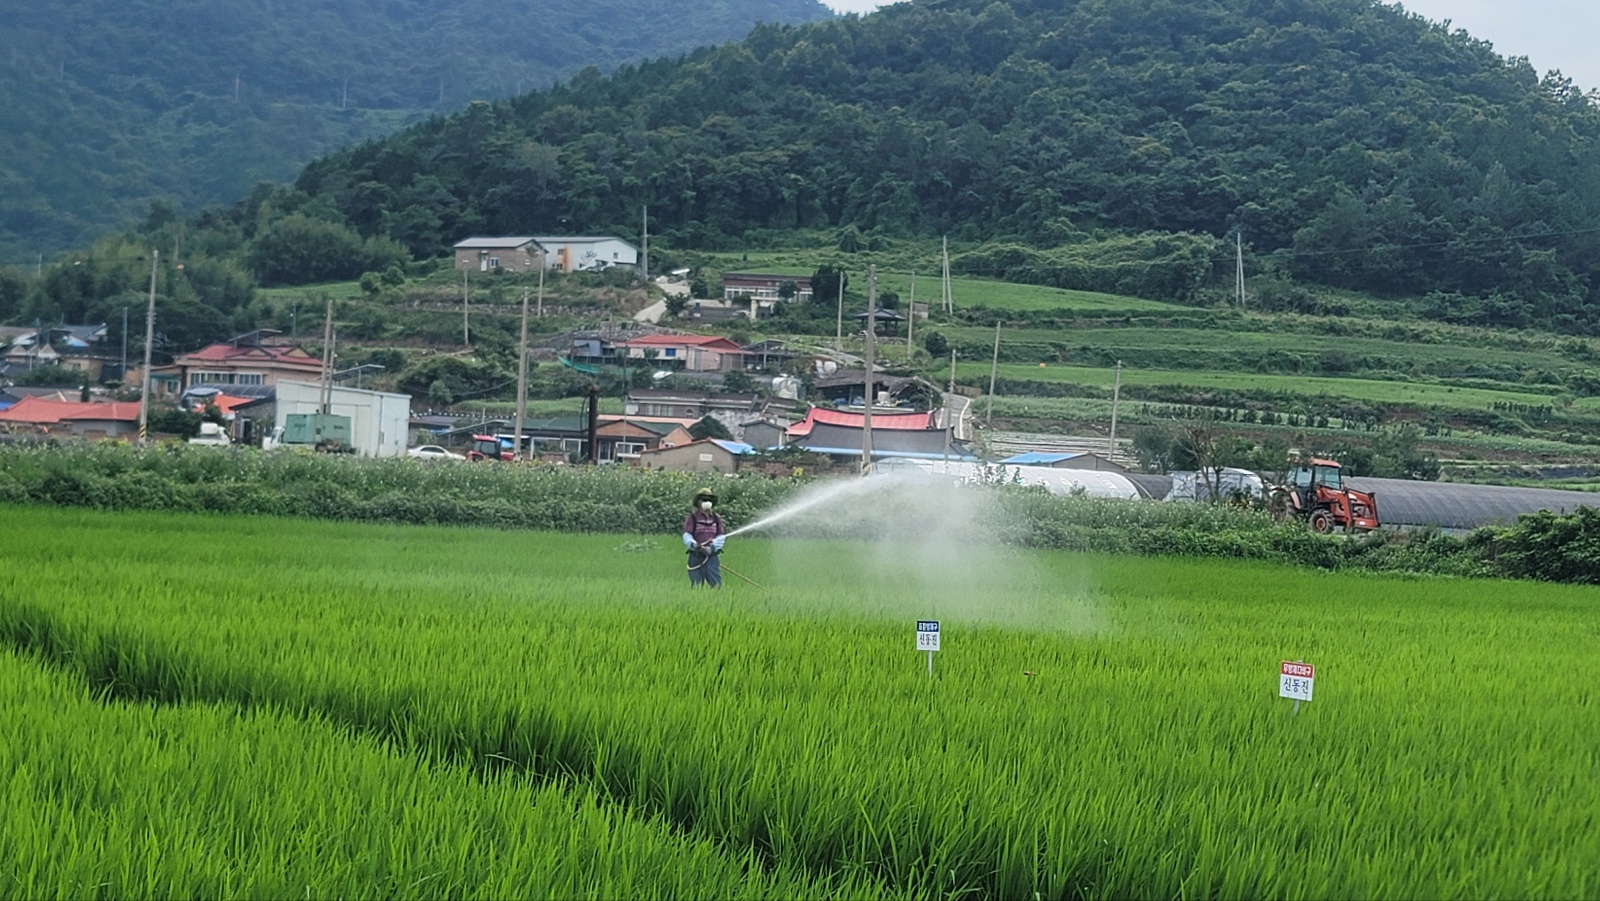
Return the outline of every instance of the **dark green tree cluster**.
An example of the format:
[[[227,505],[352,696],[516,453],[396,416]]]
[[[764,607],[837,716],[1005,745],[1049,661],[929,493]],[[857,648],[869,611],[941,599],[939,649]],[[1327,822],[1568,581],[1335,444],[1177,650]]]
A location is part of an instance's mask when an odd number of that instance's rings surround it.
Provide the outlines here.
[[[257,293],[257,285],[355,279],[367,270],[390,271],[411,261],[406,251],[388,238],[364,238],[348,226],[338,212],[291,188],[261,185],[251,197],[229,208],[212,208],[184,222],[169,205],[157,201],[142,222],[42,268],[37,276],[17,267],[0,269],[0,321],[20,324],[107,323],[109,345],[121,344],[123,313],[127,310],[130,349],[142,356],[145,314],[151,285],[152,250],[161,254],[154,267],[158,320],[154,350],[160,360],[272,322],[277,311]]]
[[[743,37],[758,22],[812,22],[832,15],[816,0],[648,0],[388,0],[381,4],[340,0],[283,0],[273,3],[220,0],[38,0],[0,4],[0,265],[80,244],[135,217],[156,197],[188,208],[236,200],[262,179],[286,180],[315,156],[395,131],[406,124],[458,109],[471,99],[512,97],[592,66],[608,71],[619,64]]]
[[[467,110],[311,165],[298,185],[333,202],[363,236],[389,235],[417,253],[466,232],[527,233],[613,228],[649,204],[652,230],[684,246],[725,246],[751,230],[836,229],[845,253],[878,235],[949,235],[969,242],[1010,238],[1025,248],[1070,248],[1109,231],[1135,237],[1108,259],[1081,259],[1068,252],[972,260],[964,271],[1041,281],[1182,298],[1210,265],[1232,257],[1213,242],[1241,228],[1253,255],[1302,280],[1389,294],[1434,295],[1437,316],[1458,321],[1596,331],[1600,323],[1590,298],[1600,260],[1600,234],[1589,228],[1600,208],[1600,109],[1574,84],[1496,55],[1489,45],[1373,0],[929,0],[820,24],[759,27],[743,42],[622,69],[610,78],[588,71],[549,91]]]

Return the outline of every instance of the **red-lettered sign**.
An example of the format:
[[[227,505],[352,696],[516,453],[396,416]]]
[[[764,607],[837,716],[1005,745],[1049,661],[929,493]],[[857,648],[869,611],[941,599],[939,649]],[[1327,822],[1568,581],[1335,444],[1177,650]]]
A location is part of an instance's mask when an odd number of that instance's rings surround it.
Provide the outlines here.
[[[1314,666],[1305,663],[1284,661],[1280,666],[1280,697],[1308,702],[1312,700],[1314,680]]]

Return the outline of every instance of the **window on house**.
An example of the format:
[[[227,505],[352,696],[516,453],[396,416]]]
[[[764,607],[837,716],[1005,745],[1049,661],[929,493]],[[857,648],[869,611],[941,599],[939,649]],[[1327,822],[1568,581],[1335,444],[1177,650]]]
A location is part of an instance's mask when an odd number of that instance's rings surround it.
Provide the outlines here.
[[[489,257],[489,267],[492,269],[498,269],[501,265],[500,259],[497,257]]]
[[[676,357],[676,348],[665,348],[663,352],[663,356],[670,358]]]
[[[646,447],[644,443],[636,442],[618,442],[615,447],[616,457],[637,457]]]

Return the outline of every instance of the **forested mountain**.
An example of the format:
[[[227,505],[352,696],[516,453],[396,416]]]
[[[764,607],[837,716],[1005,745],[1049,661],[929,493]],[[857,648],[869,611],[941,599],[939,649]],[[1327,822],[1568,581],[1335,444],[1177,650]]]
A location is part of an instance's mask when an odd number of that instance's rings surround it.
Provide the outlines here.
[[[316,156],[482,98],[500,98],[543,87],[592,65],[606,71],[625,61],[672,54],[743,37],[757,21],[798,22],[825,19],[832,14],[816,0],[389,0],[378,3],[331,0],[33,0],[0,4],[0,263],[30,260],[142,215],[153,198],[187,208],[240,198],[261,179],[286,180]]]
[[[365,235],[388,235],[424,256],[469,233],[625,228],[648,203],[653,227],[683,245],[716,245],[754,229],[825,228],[1009,240],[1039,248],[1074,244],[1096,230],[1229,236],[1240,228],[1256,260],[1299,278],[1382,293],[1429,295],[1439,318],[1596,331],[1600,322],[1590,302],[1600,264],[1600,112],[1592,98],[1556,75],[1541,79],[1523,60],[1504,60],[1489,45],[1374,0],[917,0],[869,15],[801,26],[761,26],[742,42],[572,80],[546,92],[485,104],[314,163],[297,184]],[[1019,249],[1006,274],[1048,282],[1069,280]]]

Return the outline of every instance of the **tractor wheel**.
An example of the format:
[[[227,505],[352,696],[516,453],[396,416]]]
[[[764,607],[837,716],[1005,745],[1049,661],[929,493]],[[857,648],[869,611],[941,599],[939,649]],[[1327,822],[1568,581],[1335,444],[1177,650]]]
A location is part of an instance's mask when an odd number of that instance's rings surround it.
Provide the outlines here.
[[[1269,496],[1267,504],[1267,512],[1275,522],[1281,523],[1288,518],[1290,506],[1286,493],[1280,490],[1273,490]]]
[[[1312,531],[1321,534],[1331,533],[1335,527],[1334,517],[1329,510],[1320,509],[1312,512],[1309,518],[1309,524]]]

